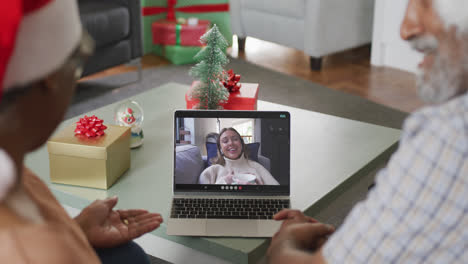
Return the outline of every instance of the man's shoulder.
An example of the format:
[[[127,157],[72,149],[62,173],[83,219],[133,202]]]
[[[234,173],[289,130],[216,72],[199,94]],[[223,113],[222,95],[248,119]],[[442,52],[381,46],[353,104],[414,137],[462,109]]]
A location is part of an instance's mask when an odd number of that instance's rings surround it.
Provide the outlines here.
[[[34,263],[45,263],[49,264],[60,263],[98,263],[96,256],[90,251],[85,251],[82,245],[69,242],[74,242],[67,228],[50,223],[44,224],[30,224],[21,226],[17,226],[2,230],[0,230],[0,243],[2,246],[2,250],[0,250],[0,259],[6,262],[1,263],[29,263],[30,259],[34,259]]]
[[[434,137],[439,137],[447,139],[454,138],[468,138],[467,130],[464,128],[468,127],[468,94],[466,95],[460,96],[441,105],[425,107],[411,114],[404,123],[403,130],[403,136],[402,140],[408,139],[423,134],[429,134]]]

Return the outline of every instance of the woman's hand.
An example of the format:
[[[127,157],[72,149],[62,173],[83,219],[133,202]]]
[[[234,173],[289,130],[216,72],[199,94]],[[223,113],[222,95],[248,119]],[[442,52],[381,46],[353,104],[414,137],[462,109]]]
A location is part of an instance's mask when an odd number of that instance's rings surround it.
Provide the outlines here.
[[[263,180],[259,177],[256,177],[255,180],[255,184],[258,185],[264,185],[264,184]]]
[[[226,183],[227,184],[231,184],[233,183],[234,171],[231,169],[228,173],[228,174],[223,177],[223,178]]]
[[[128,210],[113,210],[118,200],[117,196],[103,200],[97,200],[84,209],[75,219],[80,226],[87,237],[90,244],[94,247],[106,248],[115,246],[126,243],[146,233],[150,232],[159,227],[163,220],[160,214],[154,213],[149,213],[148,211],[140,209]]]
[[[243,179],[235,176],[234,175],[233,181],[240,185],[262,185],[264,184],[262,180],[254,173],[250,172],[242,172],[239,174],[246,174],[254,176],[255,178],[254,180],[250,181],[240,180]]]

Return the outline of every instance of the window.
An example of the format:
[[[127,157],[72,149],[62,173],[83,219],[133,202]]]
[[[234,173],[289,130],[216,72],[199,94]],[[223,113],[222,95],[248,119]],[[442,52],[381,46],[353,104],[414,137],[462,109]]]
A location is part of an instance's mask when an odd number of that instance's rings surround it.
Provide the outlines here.
[[[234,121],[233,128],[237,130],[243,139],[246,144],[255,142],[254,141],[254,120],[239,120],[235,122]]]

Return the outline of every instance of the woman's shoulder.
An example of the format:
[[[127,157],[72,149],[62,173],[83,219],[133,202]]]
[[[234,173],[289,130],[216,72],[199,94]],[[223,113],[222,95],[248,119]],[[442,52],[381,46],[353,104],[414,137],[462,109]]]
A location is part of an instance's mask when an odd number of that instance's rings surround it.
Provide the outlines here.
[[[206,168],[205,168],[204,172],[213,171],[218,171],[224,168],[224,166],[217,164],[212,164],[212,165]]]
[[[257,168],[264,168],[261,164],[255,161],[249,159],[248,161],[247,159],[248,164],[252,167]]]

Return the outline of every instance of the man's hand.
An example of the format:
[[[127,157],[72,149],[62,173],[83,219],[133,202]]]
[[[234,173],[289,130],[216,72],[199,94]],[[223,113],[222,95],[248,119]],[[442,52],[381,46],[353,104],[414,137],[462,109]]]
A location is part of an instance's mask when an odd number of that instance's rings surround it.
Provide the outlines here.
[[[290,240],[297,244],[300,249],[314,251],[320,248],[326,241],[329,235],[334,232],[333,226],[322,224],[311,217],[305,215],[299,210],[285,209],[274,215],[273,219],[278,220],[282,220],[283,222],[279,231],[272,237],[272,244],[286,240]]]
[[[279,212],[273,216],[273,220],[283,221],[282,226],[282,227],[291,223],[303,223],[307,222],[312,223],[318,223],[318,221],[311,217],[307,216],[300,211],[298,210],[288,209],[284,209]]]
[[[268,250],[267,255],[272,263],[281,263],[287,259],[290,261],[305,261],[320,260],[317,255],[311,254],[321,248],[321,247],[326,241],[329,235],[333,233],[335,229],[329,225],[319,223],[314,219],[305,215],[301,212],[297,210],[284,209],[273,217],[276,220],[283,220],[283,223],[279,231],[273,236],[271,244]]]
[[[130,241],[159,227],[163,220],[160,214],[150,213],[148,211],[139,209],[133,210],[112,210],[118,201],[117,196],[103,200],[97,200],[84,209],[75,219],[84,232],[92,246],[102,248],[113,247]]]

